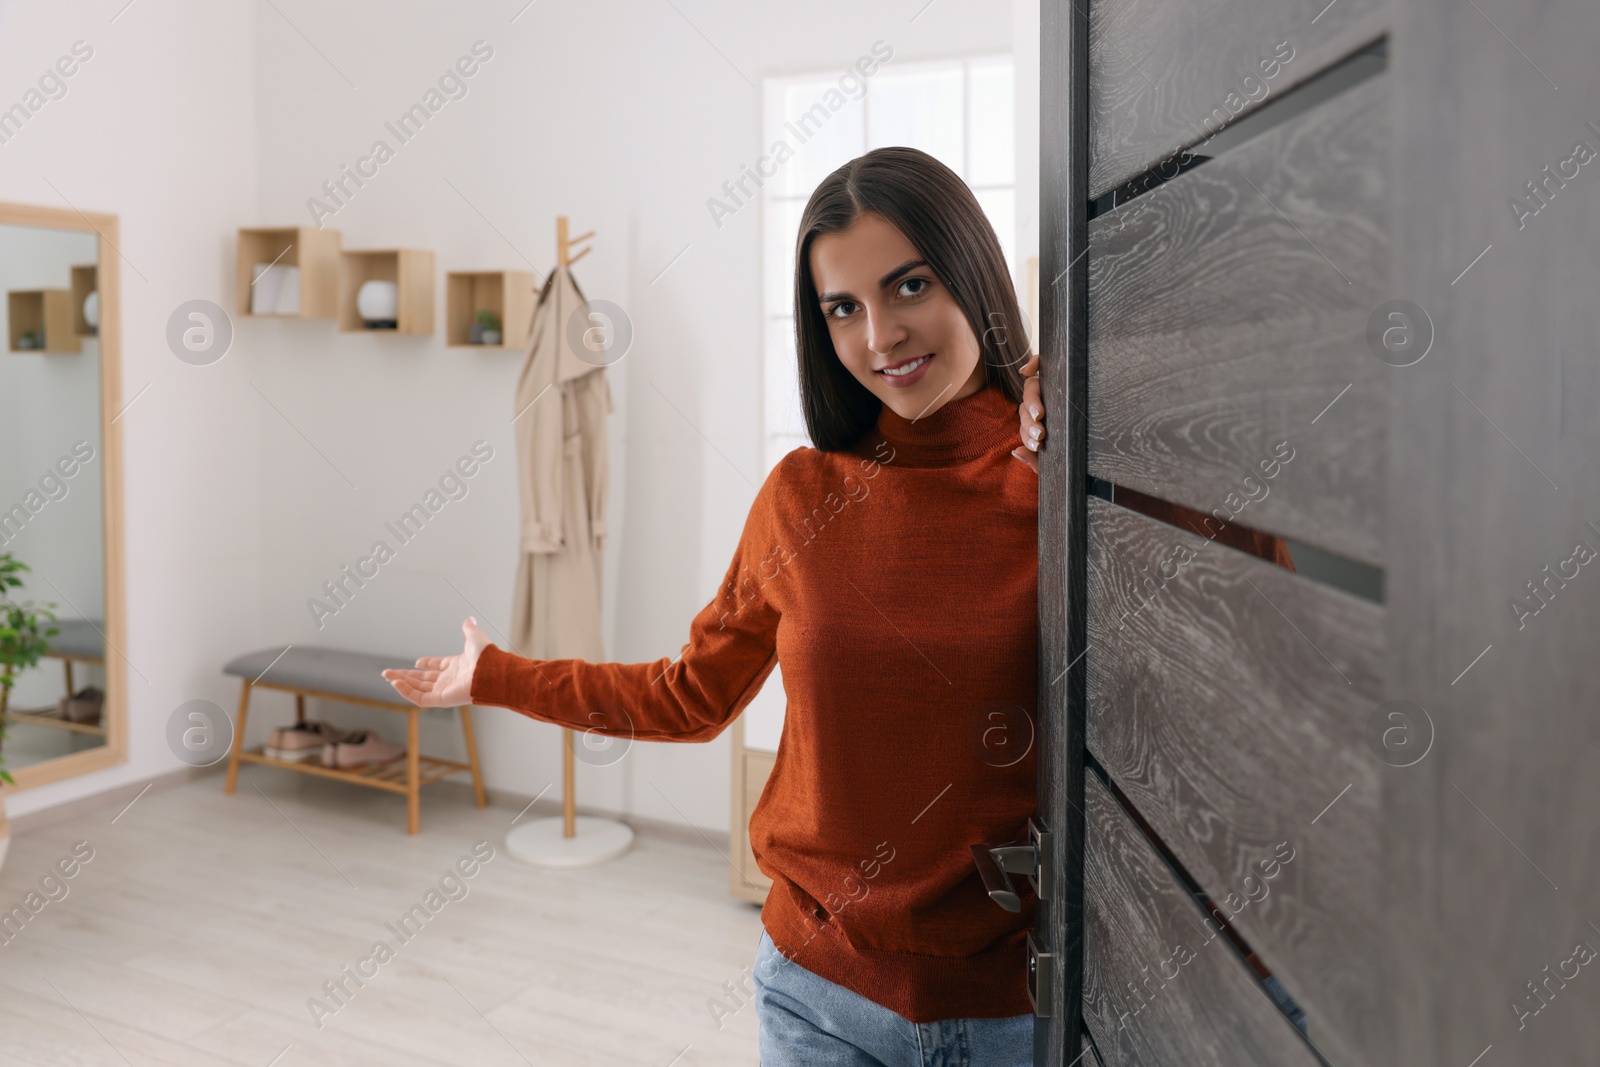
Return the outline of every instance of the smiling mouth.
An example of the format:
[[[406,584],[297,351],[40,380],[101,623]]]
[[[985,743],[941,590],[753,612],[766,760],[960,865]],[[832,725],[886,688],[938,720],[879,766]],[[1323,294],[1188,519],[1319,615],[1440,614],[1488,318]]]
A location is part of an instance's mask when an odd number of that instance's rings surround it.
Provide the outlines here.
[[[875,372],[892,377],[899,377],[913,372],[925,362],[935,357],[933,353],[911,358],[884,368],[880,368]]]

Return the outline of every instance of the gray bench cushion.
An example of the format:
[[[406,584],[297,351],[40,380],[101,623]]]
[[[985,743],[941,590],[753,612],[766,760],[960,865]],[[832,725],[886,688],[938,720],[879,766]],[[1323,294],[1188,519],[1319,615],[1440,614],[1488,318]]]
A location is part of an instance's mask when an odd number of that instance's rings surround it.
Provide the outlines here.
[[[104,639],[103,635],[104,621],[100,619],[66,618],[57,620],[52,624],[60,630],[58,634],[48,639],[51,654],[59,653],[104,660]]]
[[[405,658],[337,649],[290,645],[287,652],[282,645],[238,656],[224,667],[225,673],[250,679],[254,682],[307,689],[404,705],[408,704],[380,674],[386,668],[412,668],[417,657]]]

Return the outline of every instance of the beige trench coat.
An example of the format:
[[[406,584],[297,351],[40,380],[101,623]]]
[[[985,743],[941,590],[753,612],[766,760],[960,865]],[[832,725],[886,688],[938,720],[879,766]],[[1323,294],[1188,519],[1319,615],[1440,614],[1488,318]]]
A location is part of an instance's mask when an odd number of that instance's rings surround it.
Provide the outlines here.
[[[601,629],[602,557],[609,472],[606,416],[614,410],[606,372],[594,353],[582,349],[581,334],[575,339],[568,323],[584,298],[567,267],[558,265],[544,285],[532,324],[530,351],[518,384],[514,410],[520,497],[520,538],[510,641],[516,654],[535,659],[579,658],[597,662],[606,660]]]

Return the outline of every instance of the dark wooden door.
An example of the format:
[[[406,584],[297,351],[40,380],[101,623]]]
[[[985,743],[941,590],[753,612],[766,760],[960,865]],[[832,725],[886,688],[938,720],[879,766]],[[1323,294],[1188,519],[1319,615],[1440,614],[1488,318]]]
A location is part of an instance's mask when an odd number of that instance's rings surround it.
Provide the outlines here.
[[[1600,72],[1584,55],[1600,38],[1600,11],[1591,0],[1045,0],[1042,39],[1042,380],[1052,428],[1041,480],[1041,824],[1053,834],[1056,893],[1037,910],[1046,991],[1036,1063],[1479,1066],[1600,1063],[1600,324]],[[1283,538],[1293,566],[1230,545],[1240,533]]]

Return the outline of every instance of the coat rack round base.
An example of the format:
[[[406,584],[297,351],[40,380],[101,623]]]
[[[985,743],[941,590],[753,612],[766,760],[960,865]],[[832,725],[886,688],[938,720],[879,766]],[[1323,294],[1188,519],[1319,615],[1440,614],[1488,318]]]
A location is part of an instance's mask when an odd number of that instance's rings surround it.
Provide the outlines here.
[[[569,837],[564,835],[564,819],[560,816],[535,819],[514,828],[507,833],[505,841],[506,850],[513,858],[532,865],[553,868],[572,868],[600,864],[620,855],[630,848],[635,836],[631,827],[611,819],[579,815],[575,817],[575,834]]]

